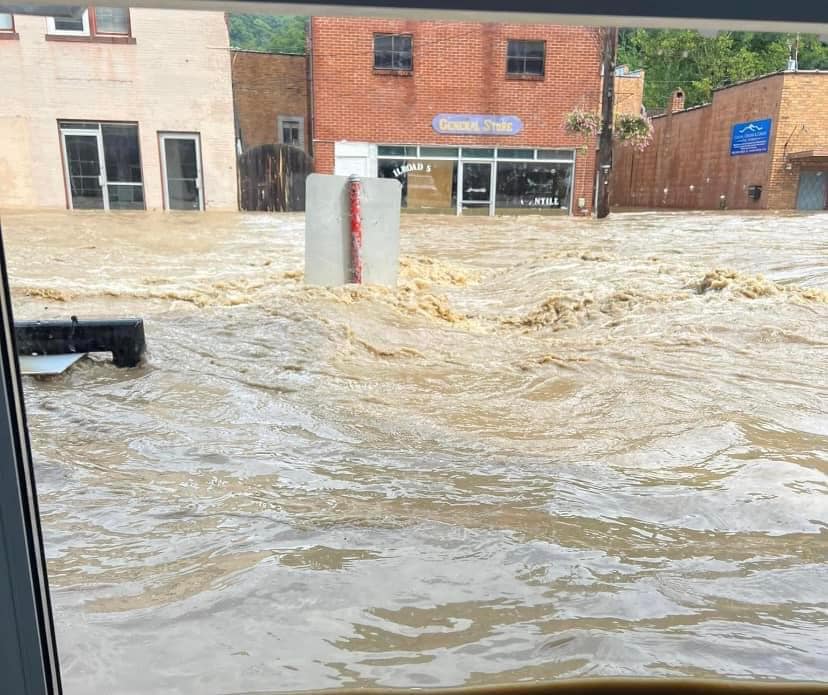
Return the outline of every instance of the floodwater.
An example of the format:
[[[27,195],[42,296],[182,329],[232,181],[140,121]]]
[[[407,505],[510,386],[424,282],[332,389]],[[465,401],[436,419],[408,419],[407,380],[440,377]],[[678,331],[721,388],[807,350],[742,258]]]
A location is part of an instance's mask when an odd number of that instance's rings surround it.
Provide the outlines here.
[[[3,217],[17,318],[144,316],[149,346],[146,366],[122,371],[99,359],[83,361],[63,377],[24,380],[66,694],[227,693],[365,686],[428,687],[619,675],[825,680],[828,670],[828,222],[826,216],[622,215],[603,223],[565,219],[404,217],[400,288],[308,288],[303,285],[302,216],[18,213]]]

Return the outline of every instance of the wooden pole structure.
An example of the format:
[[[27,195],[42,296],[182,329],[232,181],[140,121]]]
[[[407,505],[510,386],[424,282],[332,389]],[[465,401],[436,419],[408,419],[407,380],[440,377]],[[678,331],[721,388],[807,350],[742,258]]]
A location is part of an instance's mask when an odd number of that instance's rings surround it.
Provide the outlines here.
[[[614,106],[614,83],[616,58],[618,38],[618,30],[615,26],[603,29],[602,44],[602,66],[603,70],[601,130],[599,140],[598,165],[598,189],[596,217],[600,219],[608,217],[610,211],[609,198],[609,180],[612,163],[613,122]]]

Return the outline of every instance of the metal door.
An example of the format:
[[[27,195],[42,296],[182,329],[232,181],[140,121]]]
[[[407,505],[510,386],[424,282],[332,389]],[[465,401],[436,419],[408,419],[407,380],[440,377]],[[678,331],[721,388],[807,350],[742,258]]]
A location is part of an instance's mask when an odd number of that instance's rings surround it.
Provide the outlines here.
[[[797,201],[797,209],[802,210],[821,210],[828,209],[828,172],[822,171],[805,171],[800,174],[799,187]]]

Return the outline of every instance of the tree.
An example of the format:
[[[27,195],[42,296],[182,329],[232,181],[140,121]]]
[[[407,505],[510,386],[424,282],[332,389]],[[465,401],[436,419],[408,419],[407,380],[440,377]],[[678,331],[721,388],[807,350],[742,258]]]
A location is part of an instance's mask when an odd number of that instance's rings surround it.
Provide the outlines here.
[[[713,37],[705,37],[693,30],[656,30],[628,29],[622,31],[619,41],[619,63],[627,64],[634,69],[642,68],[646,70],[644,103],[650,109],[664,108],[675,89],[681,88],[685,91],[687,107],[709,102],[715,88],[784,69],[797,39],[794,34],[743,32],[722,32]],[[828,68],[828,47],[815,36],[804,35],[799,38],[799,65],[801,69]]]
[[[301,16],[248,15],[232,14],[229,19],[230,39],[230,44],[234,48],[272,52],[295,53],[305,53],[305,46],[306,18]]]

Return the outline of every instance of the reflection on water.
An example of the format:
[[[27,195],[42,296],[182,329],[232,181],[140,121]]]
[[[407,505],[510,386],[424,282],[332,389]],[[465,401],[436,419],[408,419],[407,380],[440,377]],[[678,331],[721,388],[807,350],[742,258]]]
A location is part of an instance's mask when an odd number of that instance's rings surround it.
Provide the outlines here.
[[[300,216],[19,213],[3,218],[17,318],[140,315],[146,319],[150,358],[139,370],[119,370],[100,360],[86,360],[61,378],[25,381],[66,693],[220,693],[368,685],[441,686],[598,675],[671,675],[819,679],[826,677],[828,470],[828,244],[823,216],[621,215],[606,223],[538,218],[503,219],[404,218],[400,288],[305,288],[301,277],[303,221]]]

